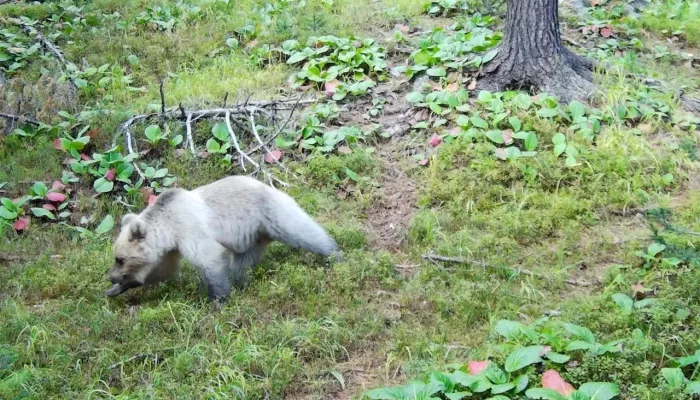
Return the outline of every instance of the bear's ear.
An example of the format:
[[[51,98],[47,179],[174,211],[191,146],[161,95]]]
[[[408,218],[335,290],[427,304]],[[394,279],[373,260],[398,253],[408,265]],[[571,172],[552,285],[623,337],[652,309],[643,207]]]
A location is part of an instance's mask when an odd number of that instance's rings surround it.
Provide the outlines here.
[[[144,239],[146,235],[146,227],[143,221],[136,219],[129,225],[130,231],[130,241],[140,241]]]
[[[128,213],[124,215],[121,220],[121,226],[123,227],[127,225],[131,222],[136,218],[137,218],[137,215],[132,213]]]

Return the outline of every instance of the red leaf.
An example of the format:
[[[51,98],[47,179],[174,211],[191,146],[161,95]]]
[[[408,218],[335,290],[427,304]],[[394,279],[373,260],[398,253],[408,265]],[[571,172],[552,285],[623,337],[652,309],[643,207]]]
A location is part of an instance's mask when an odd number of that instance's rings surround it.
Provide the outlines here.
[[[472,80],[468,86],[467,89],[471,91],[475,90],[476,88],[477,82],[476,80]]]
[[[469,374],[473,375],[477,375],[484,371],[488,366],[488,361],[470,361],[468,364],[468,370]]]
[[[448,85],[445,90],[448,92],[456,92],[459,88],[459,84],[455,82]]]
[[[589,33],[590,29],[590,28],[585,26],[581,28],[581,33],[585,35]]]
[[[209,153],[205,151],[201,151],[199,154],[199,157],[203,159],[206,159],[209,155]]]
[[[407,34],[409,31],[409,27],[406,25],[405,25],[402,24],[397,26],[398,30],[405,34]]]
[[[429,162],[428,158],[424,158],[424,159],[418,161],[418,165],[424,166],[428,164]]]
[[[53,144],[54,148],[58,150],[64,150],[64,149],[61,143],[61,139],[60,138],[56,138],[55,140],[54,138]]]
[[[271,164],[277,162],[275,161],[279,161],[282,156],[282,152],[279,150],[272,150],[272,151],[266,154],[265,157],[265,162],[269,163]]]
[[[596,33],[598,32],[600,28],[599,27],[594,25],[595,26],[591,26],[590,29],[592,32]]]
[[[250,49],[251,48],[255,48],[253,47],[257,46],[258,42],[257,40],[253,40],[246,44],[246,47]]]
[[[47,203],[45,204],[43,204],[42,207],[43,208],[47,210],[54,211],[56,210],[56,208],[53,204]]]
[[[513,134],[512,130],[503,130],[502,133],[502,137],[506,145],[509,145],[513,143],[512,134]]]
[[[29,225],[30,221],[30,217],[21,217],[13,223],[13,227],[17,232],[21,232],[27,229]]]
[[[51,188],[52,191],[60,192],[64,191],[66,186],[60,181],[54,181]]]
[[[91,159],[91,157],[86,154],[82,153],[81,152],[80,157],[83,161],[90,161]]]
[[[611,36],[612,36],[612,29],[606,27],[600,30],[600,35],[603,37],[607,38]]]
[[[46,194],[46,199],[50,201],[60,203],[66,200],[66,195],[61,193],[53,192]]]
[[[149,206],[153,205],[156,201],[157,200],[157,196],[155,195],[150,195],[148,198],[148,204]]]
[[[434,135],[430,138],[428,143],[433,147],[437,147],[438,146],[442,143],[443,139],[438,135],[436,134],[432,134]]]
[[[545,355],[552,350],[551,346],[543,346],[543,347],[540,353],[540,356],[544,356]]]
[[[590,2],[590,6],[593,7],[598,6],[600,4],[600,0],[591,0]]]
[[[325,90],[325,94],[329,97],[332,97],[336,92],[338,87],[341,83],[341,82],[337,80],[333,80],[333,81],[326,82],[324,86]]]
[[[147,197],[153,195],[154,193],[153,188],[149,187],[145,187],[141,188],[141,193],[142,191],[143,195]]]
[[[461,127],[457,126],[448,130],[449,133],[455,135],[457,135],[461,133],[462,129]]]
[[[548,370],[543,374],[542,379],[542,387],[554,390],[564,396],[567,396],[575,390],[574,387],[563,379],[556,370]]]
[[[113,181],[115,179],[116,175],[116,170],[112,168],[108,170],[105,175],[105,179],[109,181]]]
[[[506,156],[505,149],[503,148],[496,148],[495,152],[495,156],[499,159],[504,160],[506,160],[507,157]]]

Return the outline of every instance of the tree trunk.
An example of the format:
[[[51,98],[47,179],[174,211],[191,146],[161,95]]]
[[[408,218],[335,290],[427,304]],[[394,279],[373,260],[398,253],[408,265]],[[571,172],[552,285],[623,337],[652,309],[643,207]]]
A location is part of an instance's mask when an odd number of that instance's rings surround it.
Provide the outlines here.
[[[595,89],[592,79],[593,62],[570,51],[562,46],[559,28],[558,9],[558,0],[508,0],[505,34],[497,56],[485,68],[479,83],[480,88],[497,91],[513,88],[545,92],[559,97],[562,101],[567,102],[573,99],[586,100]]]

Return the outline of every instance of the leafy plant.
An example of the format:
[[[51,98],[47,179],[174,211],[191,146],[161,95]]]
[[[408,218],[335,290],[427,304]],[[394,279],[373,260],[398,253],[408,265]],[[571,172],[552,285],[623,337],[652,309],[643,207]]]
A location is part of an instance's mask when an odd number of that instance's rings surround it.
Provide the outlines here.
[[[648,307],[653,304],[656,300],[652,298],[648,298],[636,301],[629,296],[623,293],[614,293],[612,297],[614,301],[623,311],[627,313],[631,313],[635,309],[642,309]]]
[[[225,123],[219,122],[213,126],[211,132],[214,137],[209,139],[206,144],[207,152],[217,154],[227,154],[231,146],[231,140],[228,129]]]
[[[691,381],[685,378],[683,371],[679,368],[661,368],[661,374],[667,387],[671,389],[679,390],[682,389],[689,395],[700,395],[700,381]]]
[[[608,353],[618,353],[622,351],[621,344],[625,339],[620,339],[609,342],[605,344],[598,343],[593,333],[587,328],[569,323],[564,323],[563,325],[566,330],[574,336],[578,340],[571,341],[568,345],[566,351],[587,350],[591,355],[596,356],[602,355]]]

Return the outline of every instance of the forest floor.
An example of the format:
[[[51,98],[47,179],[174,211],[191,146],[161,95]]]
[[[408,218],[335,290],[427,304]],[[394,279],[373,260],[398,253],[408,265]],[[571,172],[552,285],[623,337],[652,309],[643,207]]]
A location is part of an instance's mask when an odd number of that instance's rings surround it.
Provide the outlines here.
[[[475,91],[478,69],[492,59],[501,38],[505,6],[498,1],[332,0],[192,0],[173,2],[153,0],[68,0],[37,3],[11,1],[0,6],[0,113],[0,227],[0,399],[121,398],[359,399],[366,395],[379,399],[514,399],[537,398],[544,370],[552,370],[591,399],[623,398],[684,400],[700,389],[700,161],[700,115],[689,111],[700,94],[700,5],[699,1],[591,1],[592,8],[571,0],[560,5],[561,32],[567,48],[600,62],[594,78],[599,90],[589,103],[563,104],[543,93]],[[106,298],[106,273],[114,261],[111,248],[122,214],[143,210],[149,198],[170,186],[193,188],[243,171],[224,120],[205,117],[191,124],[191,142],[180,113],[219,107],[248,111],[257,104],[255,127],[272,151],[251,153],[261,179],[287,191],[329,231],[344,251],[344,261],[327,268],[319,257],[278,244],[271,246],[251,283],[219,308],[208,302],[195,270],[187,265],[174,281]],[[235,114],[233,128],[244,152],[257,146],[246,114]],[[299,98],[318,100],[298,104],[285,128],[291,105],[273,120],[260,101]],[[122,123],[142,112],[155,114],[130,126],[139,160],[130,157]],[[488,376],[477,375],[481,360],[489,360]],[[44,43],[54,43],[65,56],[61,61]],[[170,120],[159,116],[162,107],[173,108]]]

